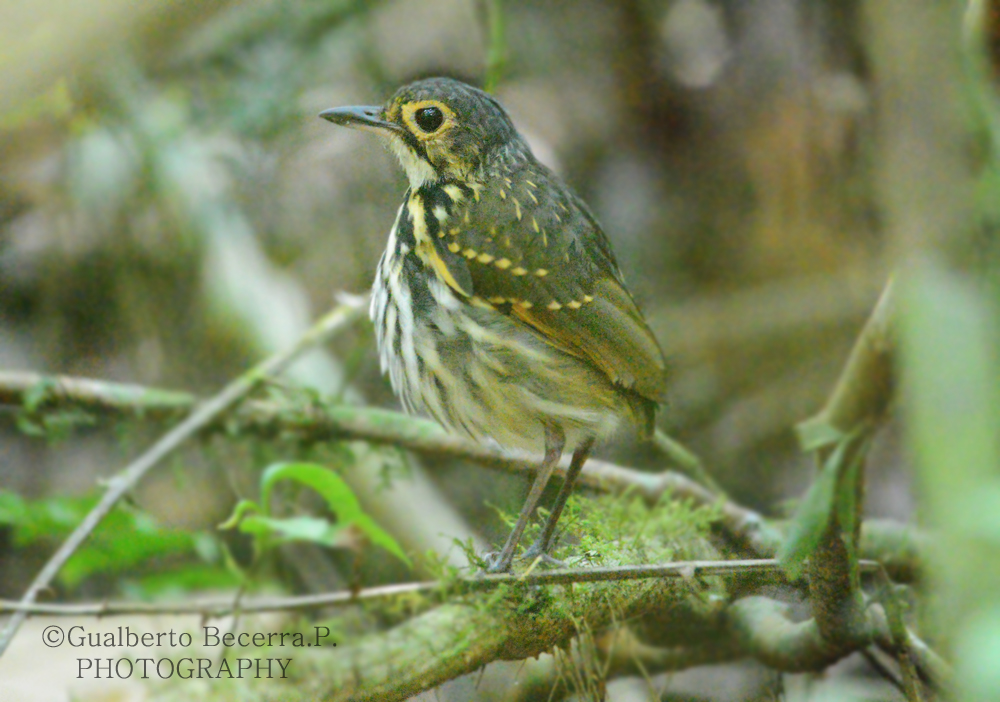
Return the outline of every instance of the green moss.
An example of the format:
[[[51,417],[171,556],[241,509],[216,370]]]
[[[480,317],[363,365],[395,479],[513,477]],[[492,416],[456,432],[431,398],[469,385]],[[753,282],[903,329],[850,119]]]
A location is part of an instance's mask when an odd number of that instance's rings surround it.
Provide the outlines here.
[[[551,554],[571,567],[608,566],[657,563],[714,558],[719,556],[705,541],[713,522],[719,518],[719,510],[714,506],[695,506],[686,501],[673,500],[666,496],[653,506],[647,506],[640,496],[628,491],[620,495],[574,496],[568,501],[559,525],[560,532]],[[541,509],[540,518],[527,529],[521,544],[530,544],[539,535],[546,513]],[[531,565],[520,563],[521,569]]]

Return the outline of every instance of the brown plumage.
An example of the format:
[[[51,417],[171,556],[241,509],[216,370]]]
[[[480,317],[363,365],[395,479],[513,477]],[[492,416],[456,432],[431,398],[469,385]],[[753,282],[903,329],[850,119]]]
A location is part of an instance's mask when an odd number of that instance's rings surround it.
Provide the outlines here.
[[[536,160],[499,103],[484,92],[450,79],[430,79],[402,87],[384,107],[337,108],[321,115],[334,123],[371,130],[387,137],[411,181],[376,276],[371,307],[382,363],[407,410],[429,413],[447,427],[506,446],[545,451],[545,460],[514,530],[502,552],[492,560],[492,570],[508,569],[517,543],[554,466],[567,443],[575,448],[571,469],[541,538],[528,553],[544,554],[572,483],[595,441],[614,431],[623,418],[651,431],[656,407],[665,394],[665,364],[662,352],[626,288],[608,240],[586,205],[552,172]]]

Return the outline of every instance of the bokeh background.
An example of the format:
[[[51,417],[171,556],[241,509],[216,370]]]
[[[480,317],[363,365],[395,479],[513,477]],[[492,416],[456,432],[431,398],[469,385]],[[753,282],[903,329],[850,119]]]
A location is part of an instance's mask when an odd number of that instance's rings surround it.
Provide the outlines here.
[[[782,516],[815,476],[814,460],[800,451],[792,428],[821,407],[890,270],[873,181],[873,94],[862,9],[854,0],[587,0],[538,3],[527,0],[156,2],[38,0],[0,4],[0,369],[60,373],[210,394],[258,359],[287,346],[342,292],[367,292],[406,183],[399,165],[375,138],[316,119],[329,106],[380,103],[403,82],[440,73],[480,84],[492,74],[498,95],[540,159],[560,173],[591,206],[611,239],[626,277],[671,363],[671,391],[659,425],[695,451],[733,498],[770,515]],[[0,424],[0,488],[31,498],[86,495],[157,434],[158,427],[78,426],[58,442],[27,437],[10,421]],[[431,524],[407,546],[449,550],[451,536],[475,535],[481,545],[499,539],[506,529],[483,498],[513,510],[527,486],[464,464],[423,466],[410,462],[423,487],[391,501],[375,477],[358,490],[373,513],[402,511]],[[252,446],[230,451],[206,446],[193,448],[145,482],[133,500],[165,525],[207,531],[224,518],[242,491],[238,474],[263,467]],[[369,326],[361,323],[297,365],[288,379],[355,402],[397,407],[379,370]],[[909,520],[914,510],[907,461],[894,420],[879,434],[869,465],[866,511],[872,516]],[[49,550],[12,550],[0,543],[0,594],[18,596]],[[286,583],[309,590],[343,583],[336,565],[317,567],[315,554],[288,557]],[[603,448],[603,456],[638,468],[662,465],[649,450],[624,439]],[[86,578],[69,595],[120,595],[119,580]],[[373,452],[367,470],[374,476],[398,470],[399,455]],[[399,574],[387,565],[369,573],[373,582]]]
[[[406,183],[400,167],[377,139],[315,119],[321,108],[382,102],[400,83],[441,73],[482,84],[490,49],[488,6],[469,1],[352,3],[324,2],[206,4],[196,12],[163,5],[156,16],[122,11],[121,26],[69,63],[34,71],[52,84],[45,96],[5,119],[2,140],[2,365],[210,393],[262,354],[290,343],[314,316],[333,305],[335,292],[367,292]],[[660,424],[693,448],[734,496],[756,507],[771,507],[808,485],[813,467],[794,442],[792,426],[819,409],[886,277],[865,164],[865,124],[870,104],[852,2],[806,5],[778,0],[740,3],[667,2],[502,3],[505,62],[496,91],[540,158],[559,172],[593,208],[615,246],[623,271],[671,362],[671,393]],[[5,485],[30,494],[88,487],[103,462],[102,436],[80,445],[24,445],[5,462]],[[396,406],[378,368],[368,331],[330,350],[330,364],[372,404]],[[905,477],[890,454],[876,468],[870,503],[879,514],[907,515]]]

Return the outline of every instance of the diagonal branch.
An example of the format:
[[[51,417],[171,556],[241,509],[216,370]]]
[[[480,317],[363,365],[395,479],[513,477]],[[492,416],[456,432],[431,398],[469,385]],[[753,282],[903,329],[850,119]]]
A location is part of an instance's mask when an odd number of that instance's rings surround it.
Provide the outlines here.
[[[262,381],[282,370],[304,351],[324,341],[359,317],[362,309],[357,299],[344,302],[321,319],[290,348],[269,358],[235,379],[213,398],[197,406],[186,419],[168,432],[145,452],[109,481],[107,490],[98,503],[63,543],[37,575],[21,599],[21,603],[27,605],[33,603],[42,589],[46,588],[77,549],[124,495],[155,465],[238,401],[255,389]],[[0,654],[1,656],[28,615],[25,611],[17,611],[0,636]]]

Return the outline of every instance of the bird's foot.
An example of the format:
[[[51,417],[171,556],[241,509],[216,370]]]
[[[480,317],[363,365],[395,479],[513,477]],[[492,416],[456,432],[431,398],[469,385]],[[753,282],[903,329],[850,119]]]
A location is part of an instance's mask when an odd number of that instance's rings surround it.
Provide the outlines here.
[[[490,552],[483,555],[483,561],[487,564],[485,568],[479,571],[479,575],[503,573],[509,573],[513,559],[512,554],[508,554],[503,551],[499,552]]]
[[[523,557],[525,560],[533,562],[540,559],[541,564],[554,568],[564,568],[568,567],[566,563],[553,557],[546,552],[546,547],[542,545],[538,540],[528,548]]]

